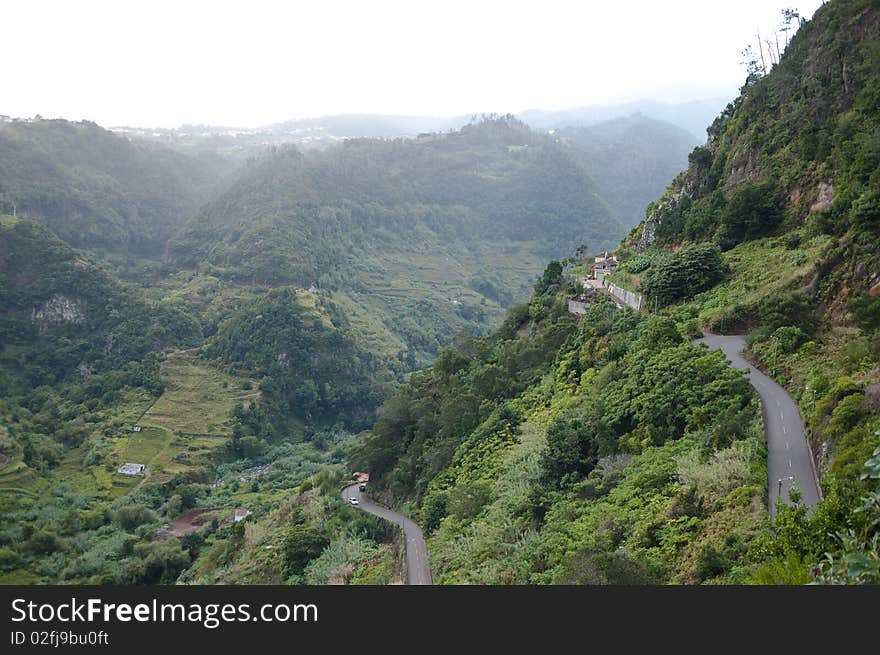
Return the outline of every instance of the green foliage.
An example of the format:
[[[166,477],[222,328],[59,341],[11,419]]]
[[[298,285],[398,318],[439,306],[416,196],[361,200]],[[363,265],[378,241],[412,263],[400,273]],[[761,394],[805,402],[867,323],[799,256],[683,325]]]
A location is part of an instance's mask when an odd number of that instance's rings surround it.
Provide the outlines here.
[[[598,460],[598,444],[594,433],[593,420],[585,418],[557,420],[549,427],[547,433],[547,449],[544,453],[542,463],[545,478],[548,484],[555,486],[570,484],[586,476],[595,466]]]
[[[788,334],[784,328],[793,328],[805,335],[811,335],[816,327],[816,319],[810,297],[803,293],[796,291],[789,291],[770,294],[754,305],[749,311],[763,331],[769,333],[774,333],[778,330],[783,329],[783,334]]]
[[[565,560],[564,571],[556,583],[566,585],[643,585],[656,584],[656,579],[644,564],[633,559],[626,552],[593,552],[587,549],[581,549]]]
[[[127,531],[131,531],[135,528],[146,523],[153,523],[156,519],[156,514],[146,506],[138,504],[133,504],[120,507],[115,510],[113,518],[115,522],[123,529]]]
[[[521,311],[490,337],[472,340],[442,354],[431,370],[412,376],[407,385],[385,403],[372,433],[354,454],[352,466],[370,470],[373,492],[408,501],[417,510],[431,542],[435,579],[447,582],[537,582],[637,584],[671,580],[679,550],[695,542],[711,544],[723,561],[712,577],[725,580],[740,574],[753,531],[746,527],[728,544],[696,537],[701,518],[721,511],[746,517],[765,484],[756,473],[765,454],[754,439],[756,408],[747,380],[720,355],[685,343],[673,318],[633,313],[598,303],[574,327],[558,303],[566,292],[557,281],[558,269],[548,267],[548,275],[537,285],[530,307],[534,330],[515,329],[524,322]],[[552,342],[537,350],[533,347],[557,333]],[[692,460],[687,466],[678,462],[687,452]],[[673,574],[698,580],[696,572]],[[638,465],[627,465],[633,455],[637,453]],[[571,522],[583,515],[576,529]]]
[[[659,253],[655,251],[647,251],[649,252],[640,253],[624,261],[621,266],[621,269],[632,274],[637,274],[642,272],[649,268]]]
[[[736,190],[721,213],[721,222],[715,238],[722,250],[728,250],[742,241],[754,239],[772,232],[781,222],[783,217],[784,199],[779,190],[771,183],[748,182]]]
[[[562,276],[563,268],[560,262],[556,261],[551,261],[546,268],[542,276],[535,285],[535,296],[545,296],[551,291],[557,291],[562,282]]]
[[[383,405],[370,436],[352,453],[352,464],[357,469],[368,470],[378,483],[387,485],[399,493],[411,493],[418,480],[429,480],[451,463],[458,447],[462,447],[461,454],[486,451],[493,452],[511,439],[511,426],[520,420],[518,413],[506,400],[515,397],[536,383],[549,371],[558,350],[574,331],[575,325],[552,291],[559,272],[548,266],[548,286],[544,296],[535,296],[531,307],[540,307],[544,317],[535,324],[534,334],[525,340],[511,332],[514,310],[506,325],[489,337],[472,339],[456,349],[449,349],[439,356],[433,368],[412,375],[406,385]],[[464,350],[475,354],[468,357]]]
[[[128,560],[123,570],[124,582],[130,584],[166,584],[174,582],[182,570],[190,564],[190,553],[176,539],[136,543],[134,549],[135,557]]]
[[[610,383],[605,392],[605,419],[620,437],[623,448],[637,450],[651,444],[660,444],[669,439],[679,438],[686,430],[695,430],[706,426],[730,411],[738,411],[744,408],[751,396],[747,382],[738,370],[729,368],[723,356],[718,352],[708,352],[683,343],[649,356],[645,353],[634,354],[619,379]]]
[[[215,187],[218,177],[231,168],[219,159],[196,159],[160,146],[134,142],[105,130],[90,122],[73,123],[61,120],[0,123],[0,213],[11,213],[14,203],[18,213],[44,219],[55,233],[74,246],[90,249],[106,249],[156,257],[162,254],[164,242],[182,219],[194,211],[207,192]]]
[[[492,482],[488,480],[476,480],[458,485],[448,494],[448,513],[460,520],[476,517],[480,512],[491,500]]]
[[[875,330],[880,329],[880,294],[870,295],[864,292],[858,292],[853,295],[848,304],[848,308],[862,327],[867,330]]]
[[[861,476],[862,479],[880,479],[880,446],[873,453],[873,455],[865,464],[864,470]],[[880,436],[880,431],[877,432],[878,436]]]
[[[726,267],[717,248],[708,244],[702,244],[685,249],[676,253],[672,253],[657,257],[643,277],[642,290],[651,300],[655,300],[664,306],[680,300],[692,298],[696,294],[706,290],[719,283],[726,275]]]
[[[773,338],[778,342],[778,346],[781,352],[788,353],[796,351],[804,340],[804,334],[801,328],[793,326],[783,326],[776,329],[773,333]]]
[[[0,386],[7,394],[88,375],[112,370],[128,372],[131,384],[159,390],[151,372],[157,363],[150,360],[149,353],[174,345],[193,345],[200,336],[195,320],[179,307],[149,304],[137,294],[119,284],[98,266],[87,260],[84,255],[63,243],[45,227],[33,221],[23,219],[10,226],[0,225],[0,345],[0,366],[10,371],[8,377],[0,376]],[[88,382],[94,386],[110,381],[97,378]],[[91,394],[100,397],[111,388],[109,384],[103,392]]]
[[[329,302],[325,314],[305,306],[294,289],[278,289],[248,305],[224,323],[205,349],[207,356],[244,369],[251,375],[261,379],[262,404],[273,417],[297,417],[315,424],[363,427],[383,395],[382,380],[390,377],[375,357],[359,348],[347,333],[345,319]],[[238,446],[253,456],[259,449],[257,442],[243,434]],[[264,437],[268,429],[257,421],[252,427]]]
[[[308,523],[301,514],[294,514],[284,536],[283,553],[285,569],[288,575],[295,574],[301,574],[308,563],[319,556],[324,549],[330,542],[326,534],[318,528]]]

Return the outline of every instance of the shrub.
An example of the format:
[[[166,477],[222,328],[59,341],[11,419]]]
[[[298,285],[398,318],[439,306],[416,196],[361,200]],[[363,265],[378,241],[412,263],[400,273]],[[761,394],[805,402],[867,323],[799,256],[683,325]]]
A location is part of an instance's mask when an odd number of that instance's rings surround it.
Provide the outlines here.
[[[286,574],[301,574],[308,563],[313,559],[319,556],[324,549],[330,542],[326,535],[320,530],[306,523],[296,523],[290,526],[285,535],[283,546],[283,554]]]
[[[718,576],[724,573],[727,569],[728,563],[722,553],[715,548],[709,545],[704,545],[697,558],[696,565],[696,574],[701,582]]]
[[[595,467],[598,457],[598,448],[593,430],[586,419],[564,419],[552,423],[547,432],[547,448],[543,456],[541,464],[545,481],[553,486],[565,485],[585,477]]]
[[[779,225],[783,218],[784,198],[775,185],[768,182],[750,182],[743,185],[734,193],[721,213],[721,224],[716,235],[716,241],[723,250],[728,250],[739,243],[768,234]]]
[[[815,329],[817,321],[810,298],[806,294],[796,291],[776,292],[765,297],[759,302],[750,306],[749,311],[761,326],[770,332],[784,326],[797,325],[807,335],[811,334]]]
[[[784,238],[783,242],[786,249],[790,250],[794,250],[800,245],[801,241],[801,236],[796,232],[792,232],[787,234]]]
[[[449,492],[448,505],[450,515],[454,516],[460,519],[466,519],[475,517],[491,499],[493,484],[488,480],[477,480],[472,482],[460,483]]]
[[[853,294],[848,304],[848,308],[855,318],[858,323],[863,329],[870,330],[880,328],[880,295],[872,296],[863,292]]]
[[[9,571],[18,567],[20,563],[20,557],[15,551],[7,547],[0,547],[0,571]]]
[[[144,505],[131,505],[118,508],[113,515],[113,521],[125,530],[130,531],[139,526],[146,523],[150,523],[156,520],[156,514]]]
[[[59,539],[55,534],[46,530],[38,529],[33,531],[29,539],[25,542],[24,546],[26,550],[32,553],[40,555],[47,555],[56,552],[61,546]]]
[[[657,258],[642,280],[642,289],[649,298],[665,305],[678,301],[691,298],[698,293],[708,290],[723,280],[726,274],[726,267],[716,246],[709,244],[701,244],[684,250]]]
[[[799,346],[804,338],[803,332],[799,327],[789,326],[784,326],[776,329],[772,336],[777,340],[779,349],[785,353],[793,353]]]

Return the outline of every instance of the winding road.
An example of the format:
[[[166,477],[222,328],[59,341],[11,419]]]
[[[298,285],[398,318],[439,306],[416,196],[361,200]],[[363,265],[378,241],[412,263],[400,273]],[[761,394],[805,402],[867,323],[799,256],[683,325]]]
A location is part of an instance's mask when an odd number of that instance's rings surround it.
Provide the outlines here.
[[[784,502],[790,503],[788,493],[792,482],[796,481],[802,497],[801,502],[810,509],[814,508],[821,497],[813,464],[811,451],[807,442],[798,406],[788,393],[771,378],[754,367],[742,357],[741,353],[746,344],[744,337],[739,335],[707,335],[694,343],[704,343],[711,349],[720,349],[735,368],[749,370],[749,381],[761,398],[768,446],[768,506],[771,516],[776,515],[776,499],[781,494]]]
[[[355,483],[345,487],[341,493],[343,500],[349,503],[349,498],[353,497],[358,499],[358,508],[368,513],[398,525],[403,529],[406,545],[407,585],[432,585],[432,577],[427,561],[427,547],[420,528],[416,523],[407,517],[370,501],[363,492],[359,491],[359,484]]]

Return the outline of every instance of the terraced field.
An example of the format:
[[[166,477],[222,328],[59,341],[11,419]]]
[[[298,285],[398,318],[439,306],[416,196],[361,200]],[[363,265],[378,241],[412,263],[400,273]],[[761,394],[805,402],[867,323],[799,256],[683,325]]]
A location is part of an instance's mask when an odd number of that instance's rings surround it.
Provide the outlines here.
[[[123,495],[148,478],[159,482],[207,463],[213,451],[224,446],[231,434],[230,414],[236,402],[250,402],[259,397],[255,381],[229,375],[210,366],[193,351],[170,353],[161,368],[166,390],[157,401],[142,391],[127,391],[102,422],[91,426],[92,435],[80,447],[71,449],[47,477],[39,476],[18,458],[0,468],[0,493],[34,495],[44,492],[57,482],[67,483],[78,492],[111,499]],[[116,471],[125,462],[143,463],[147,468],[147,476],[123,476]],[[141,425],[141,431],[133,432],[134,425]]]

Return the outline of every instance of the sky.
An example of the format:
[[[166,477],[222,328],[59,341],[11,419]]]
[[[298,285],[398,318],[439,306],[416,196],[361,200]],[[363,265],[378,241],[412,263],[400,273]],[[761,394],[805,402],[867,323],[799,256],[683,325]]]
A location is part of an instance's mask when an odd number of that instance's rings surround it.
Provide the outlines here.
[[[523,2],[516,0],[292,0],[271,2],[263,0],[148,0],[3,0],[2,9],[0,115],[91,120],[106,126],[175,127],[185,123],[254,127],[296,118],[348,113],[451,116],[481,112],[516,113],[529,108],[560,109],[646,98],[671,101],[735,95],[746,77],[741,52],[757,32],[772,33],[781,23],[780,9],[790,6],[809,18],[822,0],[601,0],[546,0]]]

